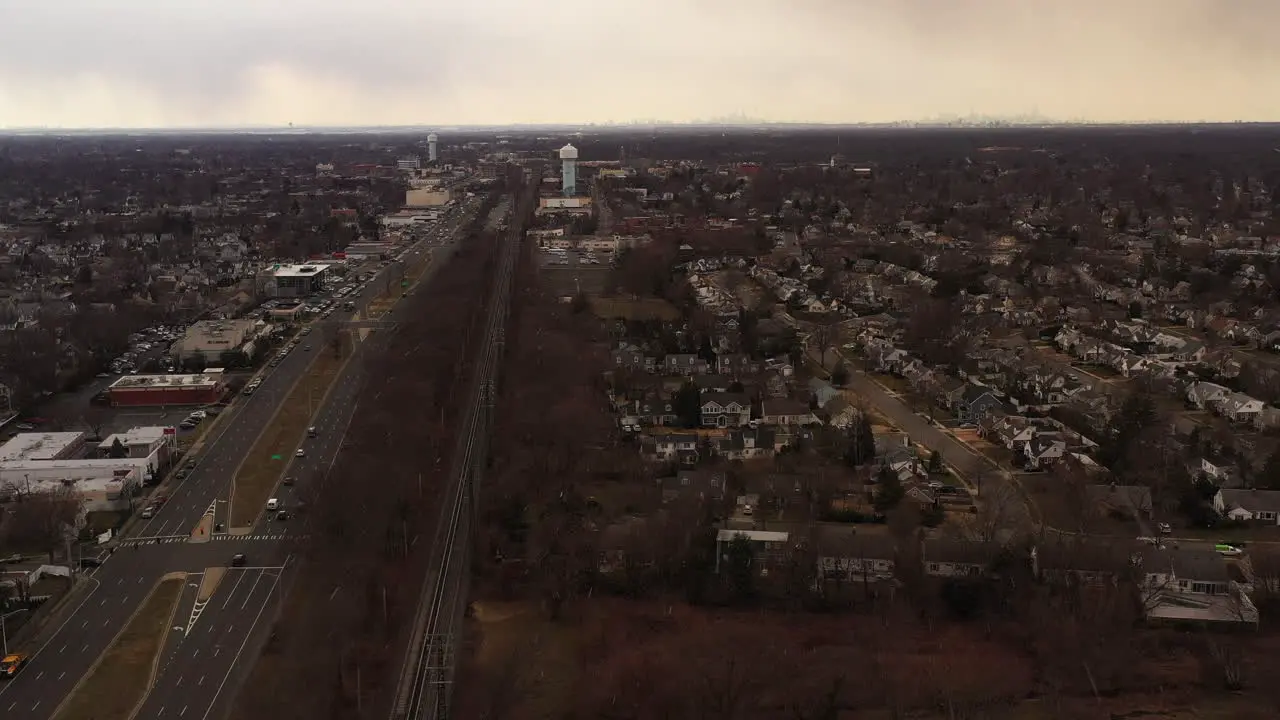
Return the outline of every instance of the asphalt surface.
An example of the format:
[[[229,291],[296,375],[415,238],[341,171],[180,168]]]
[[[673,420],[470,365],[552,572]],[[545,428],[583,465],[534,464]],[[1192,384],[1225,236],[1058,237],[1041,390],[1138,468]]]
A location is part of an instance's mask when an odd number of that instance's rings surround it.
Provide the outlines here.
[[[237,665],[246,673],[266,635],[260,631],[274,619],[268,609],[288,558],[290,534],[280,521],[259,521],[247,536],[218,534],[203,542],[187,542],[203,516],[212,508],[223,523],[233,475],[294,384],[318,353],[296,349],[276,367],[264,370],[262,384],[253,395],[236,399],[198,446],[198,464],[184,481],[167,483],[160,491],[169,498],[153,519],[137,522],[116,544],[104,563],[89,575],[84,586],[37,639],[21,649],[33,655],[27,667],[14,678],[0,685],[0,716],[38,720],[48,719],[119,633],[155,583],[166,572],[203,573],[207,567],[225,566],[234,554],[245,553],[248,567],[229,570],[190,632],[170,632],[156,685],[136,718],[205,717],[216,707],[220,709],[238,687]],[[313,420],[318,437],[306,440],[307,456],[292,463],[287,473],[302,479],[333,463],[358,400],[360,382],[352,379],[361,363],[351,361]],[[338,312],[316,324],[303,342],[321,349],[339,324],[350,319],[353,313]],[[382,269],[354,300],[360,313],[384,286],[385,274],[398,271],[394,264]],[[445,229],[416,249],[417,256],[433,245],[452,245],[439,239],[453,233]],[[176,623],[190,615],[195,595],[185,592]],[[384,330],[375,330],[356,351],[363,353]],[[399,305],[382,321],[394,321]],[[425,280],[443,263],[434,262]],[[449,222],[455,230],[461,223],[456,219]]]
[[[228,678],[236,668],[252,660],[245,657],[245,650],[270,622],[271,616],[268,610],[283,571],[283,566],[228,568],[208,600],[197,604],[194,591],[180,608],[161,659],[156,682],[136,717],[149,719],[176,718],[204,720],[215,707],[223,692],[229,690]],[[198,585],[203,577],[189,577],[190,582]]]

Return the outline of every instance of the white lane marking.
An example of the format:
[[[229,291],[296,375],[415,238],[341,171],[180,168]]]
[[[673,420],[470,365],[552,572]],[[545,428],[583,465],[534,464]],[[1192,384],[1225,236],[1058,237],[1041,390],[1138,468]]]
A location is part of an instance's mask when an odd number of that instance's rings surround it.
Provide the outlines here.
[[[67,646],[67,644],[64,644],[58,651],[59,654],[65,651]]]
[[[44,672],[45,671],[42,671],[36,675],[35,679],[38,680],[43,676]]]
[[[243,581],[246,574],[244,573],[239,573],[236,583],[228,594],[221,609],[225,609],[236,592],[239,586]]]
[[[233,669],[239,664],[238,660],[254,633],[254,629],[270,602],[270,598],[280,577],[275,576],[272,585],[267,594],[267,598],[262,603],[251,625],[227,670],[202,719],[207,720],[216,705],[216,701],[224,688]]]
[[[197,685],[202,687],[205,677],[203,674],[199,679]]]
[[[180,717],[185,714],[186,710],[187,710],[187,706],[184,705],[182,709],[179,714]]]
[[[248,603],[262,578],[265,573],[259,572],[252,587],[250,589],[241,607],[242,610],[246,608]]]

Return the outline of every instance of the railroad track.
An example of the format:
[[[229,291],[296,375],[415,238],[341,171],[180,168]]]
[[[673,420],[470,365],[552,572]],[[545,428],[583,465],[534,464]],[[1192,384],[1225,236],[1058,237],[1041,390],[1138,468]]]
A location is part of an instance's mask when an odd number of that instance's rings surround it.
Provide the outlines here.
[[[456,657],[455,648],[461,633],[468,591],[476,496],[487,462],[488,447],[513,280],[518,259],[525,213],[532,195],[527,191],[514,203],[517,209],[506,237],[501,242],[475,374],[463,418],[452,472],[434,535],[431,556],[390,716],[391,720],[441,720],[449,717]]]

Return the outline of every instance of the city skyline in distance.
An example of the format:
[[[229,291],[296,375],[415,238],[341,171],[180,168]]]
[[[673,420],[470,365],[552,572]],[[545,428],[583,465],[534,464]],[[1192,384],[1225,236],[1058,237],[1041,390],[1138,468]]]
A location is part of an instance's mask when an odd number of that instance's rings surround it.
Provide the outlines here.
[[[1009,118],[1029,113],[1066,122],[1217,122],[1280,120],[1280,56],[1268,34],[1280,22],[1280,4],[1270,0],[1235,0],[1228,14],[1210,0],[1083,0],[1063,6],[1017,0],[810,0],[797,4],[766,0],[655,0],[641,7],[574,0],[414,3],[407,0],[369,0],[357,14],[339,0],[172,2],[168,0],[14,0],[0,5],[0,127],[99,128],[187,127],[585,124],[653,117],[684,124],[698,119],[787,123],[923,123],[940,116]],[[58,37],[58,53],[47,52],[50,37]]]

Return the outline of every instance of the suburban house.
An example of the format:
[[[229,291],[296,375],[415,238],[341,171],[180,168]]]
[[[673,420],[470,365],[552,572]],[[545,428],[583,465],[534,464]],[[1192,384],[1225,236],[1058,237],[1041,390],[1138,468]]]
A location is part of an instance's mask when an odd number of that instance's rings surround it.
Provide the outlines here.
[[[749,355],[742,353],[725,353],[716,357],[716,369],[718,373],[734,376],[741,376],[759,371],[759,363],[753,361]]]
[[[717,532],[716,543],[715,573],[719,573],[732,559],[730,555],[731,545],[738,540],[746,540],[752,552],[751,561],[753,568],[758,568],[759,575],[767,575],[769,567],[779,567],[788,555],[789,542],[789,533],[785,532],[754,530],[740,530],[722,529]]]
[[[849,427],[858,416],[859,412],[853,405],[843,398],[838,398],[828,403],[822,408],[822,412],[829,426],[842,429]]]
[[[967,383],[952,401],[951,408],[961,425],[975,425],[987,414],[1002,407],[1002,402],[992,391],[989,387]]]
[[[738,393],[706,393],[701,396],[701,424],[705,427],[738,427],[747,425],[750,421],[751,409],[750,399],[744,394]]]
[[[1147,546],[1138,553],[1143,604],[1148,619],[1169,622],[1185,622],[1189,621],[1257,624],[1258,611],[1240,585],[1232,579],[1230,569],[1224,557],[1213,550],[1155,547]]]
[[[1061,536],[1032,548],[1030,552],[1031,567],[1034,576],[1045,582],[1060,585],[1117,583],[1132,576],[1136,569],[1133,559],[1137,543],[1119,543],[1090,541],[1076,536]]]
[[[815,538],[818,561],[818,579],[820,583],[857,583],[893,580],[896,566],[896,546],[892,537],[885,534],[858,534],[853,530],[842,527],[820,526],[816,529]]]
[[[1130,486],[1112,483],[1085,485],[1085,492],[1091,507],[1104,516],[1110,514],[1133,519],[1151,519],[1153,507],[1151,489],[1146,486]]]
[[[657,458],[667,460],[679,459],[683,462],[696,462],[698,455],[699,436],[693,433],[673,433],[654,436],[654,448],[653,453]]]
[[[1252,489],[1220,489],[1213,498],[1213,506],[1219,514],[1231,520],[1244,521],[1252,521],[1276,525],[1280,525],[1280,491]]]
[[[1067,442],[1056,434],[1042,433],[1036,435],[1023,444],[1022,450],[1025,463],[1028,469],[1043,469],[1061,460],[1067,451]]]
[[[709,500],[715,502],[721,501],[725,498],[726,488],[726,478],[724,473],[701,470],[681,470],[674,476],[659,478],[657,482],[661,490],[662,502],[666,504],[682,498],[694,498],[701,501]]]
[[[708,363],[702,358],[695,354],[669,354],[663,360],[663,369],[668,373],[686,376],[690,376],[707,372],[709,368]]]
[[[725,458],[731,460],[749,460],[773,457],[779,448],[777,436],[771,429],[763,428],[753,429],[735,430],[718,439],[715,445],[716,452]]]
[[[922,541],[922,551],[925,574],[932,577],[947,578],[974,578],[982,576],[987,572],[995,556],[995,546],[991,544],[950,538],[928,538]]]
[[[1261,415],[1264,405],[1262,401],[1241,393],[1233,392],[1217,399],[1216,407],[1220,414],[1233,422],[1242,423],[1257,424],[1257,418]]]
[[[819,421],[807,404],[796,400],[782,399],[768,399],[763,402],[762,414],[763,423],[775,425],[806,425],[815,424]]]

